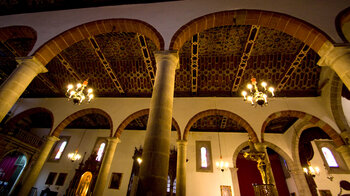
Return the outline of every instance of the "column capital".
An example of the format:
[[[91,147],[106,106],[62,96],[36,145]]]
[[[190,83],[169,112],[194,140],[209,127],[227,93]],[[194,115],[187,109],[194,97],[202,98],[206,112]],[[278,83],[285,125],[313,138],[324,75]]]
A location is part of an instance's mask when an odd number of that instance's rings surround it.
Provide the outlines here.
[[[107,139],[108,143],[119,143],[122,141],[117,137],[108,137]]]
[[[55,142],[60,140],[61,139],[55,136],[47,136],[47,140],[50,141]]]
[[[179,56],[178,51],[174,50],[166,50],[162,51],[155,51],[154,54],[156,62],[158,62],[162,60],[169,60],[175,63],[176,67],[176,69],[179,69]]]
[[[187,145],[187,140],[178,140],[176,141],[178,145]]]
[[[338,46],[332,45],[324,52],[324,56],[323,54],[320,59],[317,63],[320,66],[327,66],[331,67],[333,66],[335,61],[341,57],[346,55],[350,55],[350,46]]]
[[[38,73],[44,73],[49,71],[47,69],[36,57],[32,56],[28,56],[24,57],[17,57],[15,58],[18,64],[18,66],[25,65],[32,66],[37,72]]]
[[[253,143],[257,151],[261,152],[265,152],[266,146],[266,144],[264,143],[257,142],[259,143]]]

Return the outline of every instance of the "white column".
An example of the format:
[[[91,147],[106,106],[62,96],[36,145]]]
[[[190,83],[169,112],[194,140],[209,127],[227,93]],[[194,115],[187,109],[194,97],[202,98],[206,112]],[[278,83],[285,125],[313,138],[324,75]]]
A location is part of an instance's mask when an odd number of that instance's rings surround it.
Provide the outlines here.
[[[350,91],[350,47],[348,46],[333,46],[325,52],[325,53],[321,58],[318,63],[318,65],[323,66],[328,66],[334,70],[340,78],[342,81],[347,87]]]
[[[93,194],[95,196],[103,195],[104,190],[106,186],[108,180],[108,176],[110,169],[114,156],[117,145],[120,141],[120,139],[115,137],[113,137],[107,139],[108,143],[107,146],[101,165],[100,169],[95,185],[94,189]]]
[[[48,72],[47,70],[36,58],[32,57],[22,57],[20,58],[16,58],[17,62],[19,63],[17,67],[0,87],[0,121],[5,117],[8,112],[22,94],[27,87],[36,76],[40,73]]]
[[[28,195],[31,189],[34,185],[46,160],[51,150],[51,149],[55,142],[59,140],[60,139],[54,136],[48,136],[46,142],[41,150],[40,154],[37,160],[32,167],[27,177],[23,182],[22,186],[18,195],[24,196]]]
[[[138,187],[136,193],[137,196],[165,196],[166,194],[167,181],[169,162],[170,144],[170,140],[172,120],[173,101],[175,77],[175,69],[177,68],[179,59],[178,57],[178,53],[174,51],[161,51],[155,53],[157,69],[154,87],[150,105],[150,110],[146,133],[142,157],[143,161],[140,168]]]
[[[237,171],[238,173],[238,168],[236,167],[232,167],[234,168],[229,168],[231,173],[233,188],[234,196],[238,196],[242,195],[240,193],[239,182],[238,175]]]
[[[187,145],[187,141],[185,140],[178,140],[177,143],[177,150],[178,148],[177,157],[177,162],[176,181],[176,196],[186,196],[186,163]]]

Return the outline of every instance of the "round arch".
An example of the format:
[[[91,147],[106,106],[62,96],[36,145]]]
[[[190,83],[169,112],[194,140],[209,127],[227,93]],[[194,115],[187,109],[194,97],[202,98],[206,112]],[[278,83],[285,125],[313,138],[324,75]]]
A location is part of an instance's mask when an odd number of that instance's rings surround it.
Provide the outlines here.
[[[44,44],[34,53],[34,57],[35,57],[44,65],[45,65],[58,54],[65,49],[69,47],[75,43],[88,38],[91,36],[94,36],[106,33],[115,32],[128,32],[139,33],[147,37],[152,40],[159,50],[164,49],[164,41],[162,37],[158,31],[154,27],[147,23],[140,20],[132,19],[106,19],[104,20],[100,20],[87,23],[74,27],[58,35]]]
[[[50,116],[51,122],[50,121],[51,126],[50,129],[51,131],[53,127],[54,118],[53,113],[49,110],[45,108],[41,107],[35,107],[37,108],[32,108],[24,111],[20,113],[8,120],[8,122],[6,122],[5,127],[9,127],[14,126],[17,122],[25,117],[29,116],[33,114],[40,113],[46,113]]]
[[[33,48],[37,40],[37,33],[32,27],[26,26],[8,26],[6,27],[1,27],[0,30],[0,42],[5,42],[8,40],[13,39],[17,39],[26,38],[31,40],[30,43],[29,48],[17,55],[21,55],[25,56],[29,54],[29,53]]]
[[[264,142],[264,133],[267,126],[272,120],[282,117],[296,117],[300,119],[306,123],[305,126],[312,126],[321,128],[325,133],[329,135],[329,136],[335,143],[337,147],[344,145],[344,142],[340,135],[329,125],[315,116],[299,111],[288,110],[286,111],[282,111],[271,114],[264,122],[262,126],[261,133],[261,141]]]
[[[350,30],[348,30],[348,27],[350,27],[350,7],[349,7],[345,9],[338,14],[335,21],[336,31],[337,29],[338,34],[345,43],[349,43],[350,39]]]
[[[86,108],[88,109],[83,109],[72,114],[65,118],[55,129],[55,130],[50,133],[51,136],[55,136],[58,137],[65,127],[75,120],[76,119],[86,115],[96,113],[94,114],[99,114],[107,118],[109,122],[110,126],[110,136],[114,135],[113,134],[113,123],[112,119],[108,113],[98,108]]]
[[[116,131],[114,135],[114,137],[116,137],[120,138],[120,136],[123,131],[129,123],[138,118],[142,116],[150,114],[149,113],[149,109],[142,109],[128,116],[119,126]],[[181,140],[181,131],[179,126],[177,122],[173,117],[172,119],[172,124],[175,128],[177,132],[178,140]]]
[[[230,25],[257,25],[277,30],[293,36],[306,44],[316,52],[318,53],[323,45],[327,42],[334,43],[334,41],[326,34],[314,26],[300,19],[284,14],[275,12],[258,10],[248,10],[244,9],[240,10],[223,11],[210,14],[194,19],[181,27],[173,36],[170,45],[170,50],[179,50],[186,41],[191,39],[193,35],[214,27]]]
[[[237,115],[231,112],[224,110],[212,109],[208,109],[210,110],[207,110],[200,112],[191,118],[187,124],[184,131],[183,140],[187,140],[190,129],[195,122],[200,119],[204,117],[214,115],[218,115],[225,116],[235,121],[240,125],[247,131],[249,136],[252,140],[254,143],[259,142],[259,141],[255,132],[252,128],[244,119]]]

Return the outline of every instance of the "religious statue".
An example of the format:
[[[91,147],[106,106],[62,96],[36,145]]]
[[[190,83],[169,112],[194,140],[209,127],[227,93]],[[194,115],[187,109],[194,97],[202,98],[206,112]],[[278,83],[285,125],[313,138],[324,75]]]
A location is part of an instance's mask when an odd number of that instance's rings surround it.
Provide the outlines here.
[[[271,184],[271,181],[269,175],[267,175],[266,155],[265,152],[259,152],[254,145],[254,144],[249,138],[248,142],[249,148],[249,152],[246,152],[243,154],[244,158],[245,158],[249,160],[256,161],[257,163],[257,168],[258,168],[262,178],[263,184]]]

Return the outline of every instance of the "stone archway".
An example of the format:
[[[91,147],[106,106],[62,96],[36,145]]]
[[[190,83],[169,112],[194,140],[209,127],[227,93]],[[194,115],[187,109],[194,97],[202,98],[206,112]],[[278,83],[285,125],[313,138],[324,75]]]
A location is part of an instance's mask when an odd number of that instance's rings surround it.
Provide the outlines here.
[[[344,142],[339,134],[329,125],[315,116],[299,111],[288,110],[286,111],[282,111],[271,114],[264,122],[261,131],[261,139],[263,143],[264,141],[264,133],[267,126],[272,120],[282,117],[296,117],[298,118],[305,123],[310,126],[314,126],[319,127],[330,136],[335,143],[337,147],[344,145]]]
[[[182,26],[173,36],[170,45],[170,50],[179,50],[186,41],[191,39],[194,34],[199,33],[208,29],[221,26],[232,25],[257,25],[277,30],[288,34],[300,40],[312,48],[315,52],[319,53],[322,46],[334,42],[326,34],[307,22],[285,14],[274,12],[258,10],[235,10],[231,11],[225,11],[213,13],[195,19]]]
[[[187,140],[189,132],[193,124],[198,120],[204,117],[214,115],[218,115],[225,116],[235,121],[240,125],[247,131],[249,136],[252,140],[254,142],[259,142],[259,141],[255,132],[249,124],[244,119],[237,115],[229,111],[214,109],[211,109],[207,110],[200,112],[191,118],[187,124],[185,128],[183,136],[183,140]]]
[[[158,49],[160,50],[164,49],[164,41],[162,37],[158,31],[152,26],[145,22],[139,20],[131,19],[107,19],[103,20],[100,20],[87,23],[74,27],[58,35],[54,38],[47,42],[43,45],[34,53],[34,57],[38,59],[38,61],[45,65],[63,50],[80,41],[89,38],[89,37],[111,32],[129,32],[138,33],[144,35],[153,41]]]
[[[76,119],[85,115],[96,113],[101,115],[108,119],[108,120],[110,127],[110,136],[114,135],[113,134],[113,124],[112,119],[108,113],[100,109],[96,108],[87,108],[89,109],[84,109],[76,112],[65,118],[50,134],[52,136],[58,137],[65,127],[75,120]]]
[[[129,123],[138,118],[142,116],[148,115],[149,113],[149,109],[142,109],[144,110],[140,110],[128,116],[119,126],[116,131],[114,135],[115,137],[120,138],[121,133],[122,133]],[[172,120],[172,124],[175,128],[177,132],[177,139],[180,140],[181,140],[181,131],[179,126],[177,122],[173,117]]]

